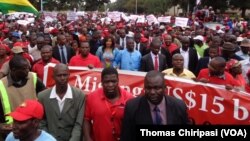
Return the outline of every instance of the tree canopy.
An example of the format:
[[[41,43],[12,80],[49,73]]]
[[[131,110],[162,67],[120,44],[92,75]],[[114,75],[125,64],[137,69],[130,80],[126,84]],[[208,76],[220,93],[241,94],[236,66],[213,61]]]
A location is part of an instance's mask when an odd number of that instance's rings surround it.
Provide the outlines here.
[[[160,13],[162,14],[168,11],[170,7],[178,5],[186,12],[189,5],[189,10],[192,11],[195,4],[196,0],[118,0],[113,4],[109,4],[110,11],[111,10],[117,10],[127,12],[135,13],[136,11],[136,1],[137,3],[137,13]],[[72,10],[75,8],[79,9],[77,10],[94,11],[100,9],[105,3],[109,3],[111,1],[109,0],[70,0],[72,1],[64,0],[43,0],[44,2],[43,6],[45,10]],[[250,9],[250,4],[249,0],[202,0],[202,5],[212,6],[214,9],[218,9],[223,12],[224,11],[228,8],[233,6],[235,8],[242,10],[242,16],[245,16],[246,9]],[[31,3],[39,10],[40,10],[40,1],[42,0],[30,0]]]

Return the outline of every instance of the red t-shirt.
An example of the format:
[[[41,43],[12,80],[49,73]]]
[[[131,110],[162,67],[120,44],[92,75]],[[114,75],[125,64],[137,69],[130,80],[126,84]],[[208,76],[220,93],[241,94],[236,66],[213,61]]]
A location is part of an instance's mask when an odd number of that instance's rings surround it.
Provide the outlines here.
[[[44,66],[46,65],[48,64],[46,64],[41,60],[40,60],[34,64],[32,70],[33,72],[37,73],[37,76],[42,80],[43,80],[44,70]],[[53,58],[52,58],[50,62],[51,63],[59,64],[60,62],[57,60]]]
[[[242,74],[239,74],[239,76],[238,74],[234,80],[236,81],[237,85],[241,86],[245,86],[246,82]]]
[[[132,98],[133,98],[132,94],[123,89],[120,88],[121,96],[114,104],[110,103],[108,99],[105,96],[103,92],[103,88],[100,88],[88,95],[87,96],[85,108],[84,119],[93,121],[92,130],[93,128],[92,137],[93,141],[116,141],[112,133],[114,128],[116,135],[120,137],[121,127],[122,121],[124,114],[124,110],[126,101]]]
[[[81,55],[77,55],[72,57],[69,63],[69,66],[84,66],[86,67],[91,64],[96,68],[101,68],[102,65],[101,64],[100,59],[96,56],[95,56],[90,53],[89,54],[86,59],[85,57],[84,59]]]
[[[231,75],[232,74],[227,73],[229,72],[224,72],[224,78],[220,78],[215,76],[210,76],[209,71],[209,69],[207,68],[203,69],[202,69],[199,74],[197,78],[198,80],[202,78],[203,78],[207,79],[209,83],[217,84],[220,85],[224,85],[229,84],[233,86],[239,86]]]
[[[245,91],[248,93],[250,93],[250,85],[249,84],[245,84]]]
[[[172,52],[179,48],[175,43],[171,43],[168,47],[166,45],[162,46],[168,50],[171,55],[172,53]]]

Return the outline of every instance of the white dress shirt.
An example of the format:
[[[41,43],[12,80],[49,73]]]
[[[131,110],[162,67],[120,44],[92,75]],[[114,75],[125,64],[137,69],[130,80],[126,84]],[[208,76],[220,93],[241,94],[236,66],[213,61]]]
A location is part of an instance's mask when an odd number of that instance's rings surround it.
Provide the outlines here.
[[[55,98],[57,100],[60,111],[61,112],[62,112],[65,102],[66,98],[71,99],[73,99],[71,86],[68,84],[67,90],[63,98],[61,99],[56,92],[56,86],[53,87],[50,95],[50,99],[54,99]]]
[[[180,54],[183,56],[184,60],[184,68],[188,69],[189,70],[188,66],[189,62],[189,49],[186,51],[184,51],[181,47],[180,50]]]
[[[154,67],[155,65],[155,58],[157,55],[158,61],[157,59],[158,65],[158,71],[159,69],[159,64],[160,66],[159,61],[159,55],[160,54],[156,55],[151,52],[150,52],[153,62]]]

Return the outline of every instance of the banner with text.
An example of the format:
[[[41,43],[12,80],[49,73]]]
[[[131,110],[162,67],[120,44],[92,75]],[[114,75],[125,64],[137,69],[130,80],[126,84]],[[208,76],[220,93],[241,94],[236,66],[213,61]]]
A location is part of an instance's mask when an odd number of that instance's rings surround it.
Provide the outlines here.
[[[180,99],[184,100],[188,108],[189,115],[192,120],[194,124],[233,124],[250,125],[250,95],[246,93],[242,92],[230,91],[226,90],[223,86],[209,84],[199,83],[190,80],[173,77],[165,76],[167,88],[166,94],[176,97]],[[70,84],[77,87],[81,89],[86,93],[92,92],[93,91],[101,86],[101,69],[96,69],[90,70],[85,67],[70,67]],[[143,93],[143,83],[146,72],[141,72],[123,71],[119,70],[119,83],[121,87],[129,91],[135,96],[137,96]],[[48,87],[54,86],[53,74],[53,70],[54,64],[50,64],[45,67],[44,72],[44,84]]]

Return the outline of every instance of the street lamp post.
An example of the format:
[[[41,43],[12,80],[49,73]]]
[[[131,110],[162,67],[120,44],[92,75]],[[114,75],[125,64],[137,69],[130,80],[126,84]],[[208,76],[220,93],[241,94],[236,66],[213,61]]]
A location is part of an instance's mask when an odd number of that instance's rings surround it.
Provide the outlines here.
[[[137,0],[134,1],[136,1],[135,8],[135,14],[137,14]]]
[[[40,0],[41,5],[40,3],[41,6],[40,9],[41,7],[40,11],[43,12],[43,0]]]

